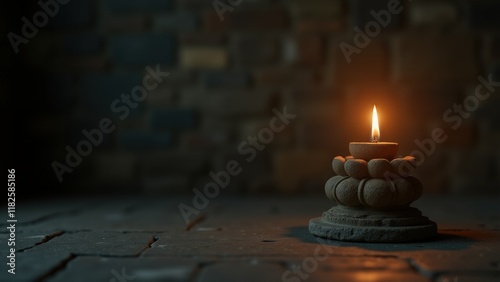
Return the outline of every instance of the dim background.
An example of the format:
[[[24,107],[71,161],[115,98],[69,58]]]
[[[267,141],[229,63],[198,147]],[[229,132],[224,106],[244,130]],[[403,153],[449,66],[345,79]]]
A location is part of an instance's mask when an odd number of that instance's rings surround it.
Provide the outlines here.
[[[430,138],[433,129],[440,126],[448,136],[417,170],[427,194],[498,194],[500,183],[500,89],[495,92],[454,131],[443,119],[443,113],[473,93],[480,75],[500,81],[500,1],[402,1],[404,12],[392,16],[391,23],[348,63],[339,46],[342,41],[354,46],[355,25],[362,29],[373,19],[369,11],[387,9],[387,0],[332,0],[286,1],[244,0],[220,20],[210,0],[150,0],[146,1],[98,0],[73,0],[59,7],[59,13],[15,54],[6,36],[10,32],[21,34],[21,17],[26,16],[31,22],[34,13],[41,10],[36,1],[12,1],[3,9],[0,92],[4,117],[3,147],[5,166],[16,169],[17,194],[26,197],[84,194],[186,194],[210,181],[209,172],[223,170],[228,161],[234,159],[240,162],[243,172],[234,178],[221,194],[302,194],[323,193],[324,182],[333,175],[331,161],[335,155],[348,155],[348,141],[370,141],[372,106],[377,104],[381,129],[381,140],[399,142],[401,154],[406,155],[418,148],[414,141]],[[117,127],[102,143],[59,183],[50,163],[56,161],[64,164],[67,144],[73,148],[84,138],[81,130],[98,128],[100,119],[110,117]],[[249,164],[237,151],[236,146],[268,125],[274,108],[281,110],[285,107],[297,117]],[[123,121],[110,108],[111,102],[141,83],[147,66],[157,66],[171,74]]]

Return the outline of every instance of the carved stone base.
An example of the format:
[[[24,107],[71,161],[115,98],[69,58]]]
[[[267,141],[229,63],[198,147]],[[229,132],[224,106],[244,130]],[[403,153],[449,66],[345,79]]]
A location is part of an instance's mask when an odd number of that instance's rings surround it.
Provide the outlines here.
[[[355,208],[343,206],[336,206],[323,213],[321,218],[310,219],[309,228],[310,233],[323,238],[345,241],[370,242],[403,242],[420,241],[432,238],[437,234],[437,227],[435,223],[424,217],[418,209],[409,207],[384,211],[370,210],[362,208]]]

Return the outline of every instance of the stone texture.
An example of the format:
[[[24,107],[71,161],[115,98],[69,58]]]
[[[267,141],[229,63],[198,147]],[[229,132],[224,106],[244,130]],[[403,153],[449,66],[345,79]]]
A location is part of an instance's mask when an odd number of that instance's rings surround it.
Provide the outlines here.
[[[123,73],[96,73],[85,75],[82,79],[83,96],[81,99],[81,106],[85,111],[93,114],[102,113],[109,115],[112,113],[111,105],[115,99],[120,99],[120,93],[130,94],[131,90],[136,86],[141,85],[141,77],[139,73],[135,72],[125,72]],[[133,113],[140,109],[140,105],[135,109],[130,109],[130,112]],[[97,122],[94,126],[98,126]]]
[[[394,197],[393,192],[391,188],[390,182],[380,179],[364,179],[359,185],[359,199],[363,205],[368,207],[375,208],[386,208],[392,206],[394,201]]]
[[[110,108],[110,102],[141,84],[145,66],[159,63],[164,71],[189,73],[189,80],[171,76],[125,121],[95,150],[110,154],[138,154],[151,145],[153,150],[184,150],[188,148],[216,151],[234,147],[247,135],[246,128],[256,128],[255,121],[268,118],[268,112],[277,105],[286,104],[300,115],[300,121],[288,130],[285,141],[277,140],[269,148],[269,155],[276,150],[320,150],[330,155],[345,154],[346,144],[353,140],[368,140],[369,124],[364,115],[366,106],[380,105],[386,118],[382,125],[382,140],[395,140],[409,153],[416,138],[421,139],[437,126],[447,129],[448,141],[436,149],[437,157],[429,157],[418,174],[429,191],[463,193],[495,190],[499,183],[498,176],[491,173],[498,170],[496,142],[499,134],[498,94],[481,103],[479,109],[466,119],[460,130],[449,130],[450,123],[443,122],[443,112],[472,93],[479,82],[476,76],[492,74],[495,81],[500,79],[497,4],[495,0],[465,1],[436,0],[400,1],[405,10],[400,14],[391,16],[391,22],[347,61],[339,45],[344,42],[356,46],[356,26],[362,30],[375,19],[372,12],[384,10],[391,1],[373,0],[319,0],[267,1],[259,0],[229,1],[234,10],[226,11],[222,21],[213,4],[228,1],[178,0],[150,0],[126,2],[115,0],[86,0],[61,2],[56,11],[31,35],[22,35],[24,21],[43,22],[43,12],[53,0],[44,0],[29,7],[21,1],[10,1],[5,29],[29,39],[29,44],[20,43],[21,56],[15,56],[11,45],[4,46],[6,56],[1,67],[6,75],[0,86],[2,99],[23,101],[30,92],[31,104],[16,113],[26,118],[26,136],[15,134],[16,144],[31,142],[43,158],[63,154],[66,143],[73,145],[82,139],[81,129],[95,127],[95,122],[104,117],[117,118]],[[140,183],[178,186],[189,176],[196,184],[202,176],[190,171],[180,172],[178,179],[169,173],[165,178],[134,174],[129,178],[127,165],[121,181],[118,173],[112,172],[115,183],[109,177],[104,185],[99,181],[106,173],[94,160],[88,160],[71,177],[86,190],[99,191],[98,186],[120,187],[126,181],[127,191],[138,189]],[[461,173],[454,164],[464,152],[483,148],[495,152],[493,157],[481,157],[481,165],[472,168],[477,177]],[[142,148],[132,151],[123,147],[122,134],[140,131],[146,135],[131,142]],[[307,180],[299,185],[310,192],[324,185],[318,180]],[[162,110],[186,110],[193,111],[185,116],[156,113]],[[248,182],[264,183],[273,176],[270,170]],[[41,174],[54,179],[49,167],[43,166]],[[268,169],[272,164],[270,157],[259,163]],[[163,135],[170,135],[170,142],[157,142]],[[269,184],[264,191],[278,191]],[[33,79],[33,83],[25,83],[28,77]],[[17,91],[26,95],[10,95]],[[205,169],[214,169],[210,162]],[[195,95],[185,94],[192,91],[199,92]]]
[[[60,236],[64,233],[61,231],[40,231],[28,229],[29,230],[24,230],[21,228],[17,228],[16,231],[15,245],[16,249],[20,252],[34,247],[40,244],[42,244],[58,236]],[[9,233],[1,233],[0,236],[4,242],[8,243]]]
[[[217,71],[219,72],[205,72],[202,76],[203,84],[207,89],[220,88],[245,88],[249,86],[251,81],[250,76],[248,72],[237,71],[227,72],[223,72]]]
[[[223,34],[215,34],[207,32],[202,32],[198,31],[196,32],[184,32],[179,36],[179,40],[180,44],[187,46],[222,46],[228,42],[228,36]]]
[[[325,193],[328,199],[329,198],[331,200],[335,200],[334,190],[339,181],[341,181],[346,178],[345,176],[337,175],[328,180],[325,184]]]
[[[242,36],[235,39],[233,55],[235,62],[239,65],[247,66],[260,65],[264,65],[278,62],[280,58],[281,43],[278,37],[269,37],[265,38],[254,36]]]
[[[151,64],[155,65],[159,63],[169,65],[176,63],[177,55],[177,43],[175,38],[169,34],[153,34],[129,35],[117,35],[112,37],[110,41],[111,59],[113,62],[119,65],[134,65],[144,67]]]
[[[302,89],[303,88],[309,89],[309,87],[313,87],[318,81],[317,73],[313,70],[300,70],[277,68],[261,68],[255,71],[255,83],[259,86],[269,87],[281,85],[287,87],[294,87]]]
[[[192,204],[192,197],[157,196],[153,198],[106,198],[100,197],[22,202],[18,208],[21,227],[17,233],[20,245],[30,246],[41,237],[29,238],[24,237],[53,234],[52,230],[63,230],[68,232],[16,254],[19,272],[15,277],[2,270],[0,277],[1,281],[31,281],[43,278],[48,281],[110,280],[114,278],[112,270],[134,276],[136,280],[166,281],[212,279],[226,275],[266,279],[270,276],[274,280],[298,278],[294,271],[301,270],[312,281],[351,281],[366,277],[383,281],[428,281],[430,277],[468,279],[472,281],[494,281],[500,274],[498,266],[500,247],[498,197],[433,197],[420,199],[414,204],[439,223],[439,233],[437,239],[412,243],[361,243],[325,240],[311,236],[305,225],[308,220],[331,206],[331,201],[323,197],[219,197],[211,200],[204,211],[205,217],[188,231],[178,208],[179,203]],[[359,220],[351,210],[344,219]],[[311,261],[320,254],[317,266]],[[158,240],[148,247],[153,237]],[[0,228],[5,229],[5,223],[0,223]]]
[[[384,159],[391,160],[397,155],[398,149],[398,143],[388,142],[379,142],[375,143],[365,142],[349,142],[349,150],[351,154],[354,158],[358,159],[362,159],[368,161],[372,159],[380,158]]]
[[[246,115],[262,115],[271,113],[271,109],[269,109],[270,96],[268,92],[261,92],[242,90],[219,90],[209,91],[187,90],[181,94],[182,96],[179,103],[180,105],[196,109],[207,115],[219,117],[230,117]],[[205,116],[205,123],[209,123],[209,119]],[[219,127],[224,123],[219,123]]]
[[[227,63],[228,57],[227,51],[223,48],[217,47],[183,47],[180,51],[180,67],[187,69],[221,69],[225,67]]]
[[[337,182],[333,188],[331,193],[334,199],[339,205],[343,205],[352,207],[356,207],[361,206],[361,203],[358,194],[358,187],[360,183],[360,180],[350,177],[341,180]]]
[[[423,241],[435,237],[437,233],[437,227],[435,223],[422,216],[419,210],[413,208],[411,209],[382,212],[367,211],[341,207],[335,207],[324,213],[322,218],[311,219],[309,226],[309,232],[319,237],[344,241],[369,242],[402,242]]]
[[[202,282],[221,281],[246,281],[250,282],[257,281],[280,281],[282,273],[286,270],[280,264],[260,263],[255,260],[247,263],[221,263],[209,266],[204,268],[199,275],[198,281]],[[242,275],[242,273],[246,273],[246,275]]]
[[[347,174],[344,167],[346,160],[344,157],[340,156],[336,156],[333,160],[332,162],[332,166],[333,170],[337,175],[346,176]]]
[[[116,232],[94,231],[81,231],[73,233],[66,233],[51,240],[44,244],[40,245],[36,248],[29,249],[24,252],[27,256],[34,256],[37,254],[45,254],[66,252],[69,257],[70,254],[77,255],[95,255],[97,254],[105,256],[137,256],[151,244],[156,240],[151,234],[143,233],[128,233]],[[129,241],[125,246],[119,239]],[[85,245],[81,244],[82,241],[89,242]]]
[[[344,168],[346,172],[349,176],[354,178],[361,179],[368,178],[369,176],[367,167],[367,163],[365,160],[361,159],[350,159],[345,162]]]
[[[153,21],[153,25],[154,29],[162,31],[166,30],[167,31],[188,31],[195,30],[198,26],[198,20],[195,14],[187,12],[180,12],[178,13],[160,16],[155,17]]]
[[[414,163],[415,163],[415,158],[413,157],[406,158],[396,158],[391,161],[390,164],[392,168],[392,172],[404,177],[411,175],[415,172],[416,167]]]
[[[392,167],[390,162],[386,159],[382,159],[378,158],[380,159],[373,159],[369,161],[368,162],[367,166],[368,172],[371,178],[375,178],[384,179],[387,172],[392,172],[393,167]]]
[[[140,170],[148,175],[164,175],[167,173],[174,174],[184,172],[188,172],[186,173],[201,171],[207,164],[207,159],[206,154],[194,151],[169,151],[171,152],[149,153],[142,154],[138,157]]]
[[[34,281],[40,278],[44,277],[59,265],[64,262],[71,259],[71,254],[60,252],[58,253],[39,253],[35,254],[21,253],[16,253],[16,274],[12,275],[7,272],[7,266],[3,266],[0,276],[1,281]]]
[[[90,257],[78,257],[70,261],[64,269],[55,275],[50,281],[59,282],[70,281],[80,282],[91,281],[109,281],[115,279],[114,281],[120,281],[120,279],[142,281],[185,281],[189,279],[198,268],[197,262],[191,259],[151,258],[112,258],[92,256]]]

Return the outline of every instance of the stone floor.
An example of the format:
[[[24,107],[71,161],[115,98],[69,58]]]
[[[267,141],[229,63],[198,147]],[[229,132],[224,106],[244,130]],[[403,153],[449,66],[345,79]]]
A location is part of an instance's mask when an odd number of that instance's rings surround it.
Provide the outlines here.
[[[318,216],[332,204],[323,197],[283,198],[261,198],[257,197],[229,198],[222,196],[211,201],[205,211],[187,228],[178,208],[179,202],[190,203],[192,199],[167,197],[145,198],[112,198],[57,200],[18,203],[16,210],[18,221],[16,228],[16,275],[7,273],[6,259],[7,231],[5,221],[1,222],[1,243],[2,257],[0,281],[111,281],[115,282],[132,281],[291,281],[483,281],[500,281],[500,197],[469,198],[434,197],[421,199],[414,204],[439,225],[439,236],[433,241],[401,244],[370,244],[319,240],[307,232],[308,219]]]

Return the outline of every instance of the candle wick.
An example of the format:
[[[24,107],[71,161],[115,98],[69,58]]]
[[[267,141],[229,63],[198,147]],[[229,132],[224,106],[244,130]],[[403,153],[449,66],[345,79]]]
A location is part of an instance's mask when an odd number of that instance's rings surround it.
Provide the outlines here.
[[[372,141],[373,143],[377,143],[378,142],[378,138],[376,137],[374,137]]]

